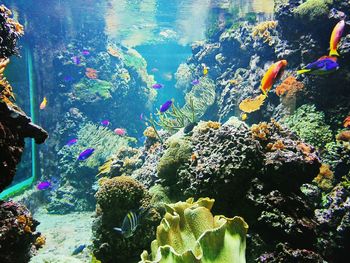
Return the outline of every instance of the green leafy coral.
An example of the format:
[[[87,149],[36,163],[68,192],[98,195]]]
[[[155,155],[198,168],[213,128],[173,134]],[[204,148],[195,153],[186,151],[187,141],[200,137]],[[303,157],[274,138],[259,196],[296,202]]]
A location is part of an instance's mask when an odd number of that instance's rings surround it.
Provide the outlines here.
[[[248,227],[246,223],[241,217],[227,218],[224,216],[213,216],[211,210],[214,203],[214,199],[202,198],[195,202],[192,197],[185,202],[179,202],[174,204],[166,205],[166,213],[160,224],[157,228],[157,236],[156,240],[152,241],[151,248],[152,252],[150,256],[146,250],[141,254],[141,262],[146,263],[170,262],[175,263],[189,263],[193,262],[210,263],[232,262],[239,263],[245,263],[246,234]]]
[[[325,116],[323,112],[317,111],[315,105],[311,105],[305,104],[298,108],[292,115],[288,117],[284,120],[284,124],[287,126],[306,142],[314,146],[323,148],[326,144],[332,141],[332,133],[329,125],[326,124],[325,120]]]
[[[112,97],[111,93],[114,89],[113,84],[107,81],[96,79],[89,79],[83,78],[82,80],[73,86],[73,93],[76,98],[80,100],[88,102],[92,102],[97,100],[104,99],[102,100],[108,99]]]

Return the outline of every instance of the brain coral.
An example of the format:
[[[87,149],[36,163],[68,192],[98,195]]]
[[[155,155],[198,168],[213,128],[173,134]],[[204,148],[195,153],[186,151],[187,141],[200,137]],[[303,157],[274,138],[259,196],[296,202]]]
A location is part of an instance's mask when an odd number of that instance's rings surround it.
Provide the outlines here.
[[[155,209],[150,209],[146,216],[142,218],[133,236],[125,238],[112,229],[115,227],[120,227],[125,216],[130,210],[137,211],[141,207],[146,208],[150,207],[151,197],[144,186],[133,178],[126,176],[121,176],[109,179],[105,179],[96,194],[97,203],[96,214],[96,218],[93,224],[93,231],[94,235],[93,242],[93,252],[96,257],[103,262],[117,263],[124,262],[133,262],[143,250],[148,248],[155,235],[155,227],[160,223],[160,216]]]

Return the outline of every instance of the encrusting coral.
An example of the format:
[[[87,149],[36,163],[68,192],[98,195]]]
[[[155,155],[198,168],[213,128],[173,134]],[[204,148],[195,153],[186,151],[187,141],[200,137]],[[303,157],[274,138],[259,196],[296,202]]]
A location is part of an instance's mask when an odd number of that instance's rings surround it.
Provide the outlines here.
[[[320,168],[319,174],[315,178],[314,180],[317,185],[323,190],[330,190],[333,186],[334,175],[332,171],[330,170],[330,166],[327,164],[322,164],[322,166]]]
[[[159,214],[155,209],[151,208],[151,196],[143,185],[129,176],[121,176],[104,180],[96,194],[97,203],[96,212],[96,218],[93,224],[94,239],[93,240],[93,252],[96,258],[104,262],[117,263],[126,262],[131,262],[140,255],[143,250],[148,247],[155,235],[155,228],[159,223],[161,218]],[[124,218],[129,211],[133,211],[137,212],[141,207],[149,211],[146,214],[140,221],[133,235],[129,239],[112,229],[115,227],[121,227]]]
[[[201,262],[230,262],[245,263],[245,239],[248,227],[247,223],[241,217],[227,218],[224,216],[213,216],[211,210],[214,203],[214,199],[204,198],[200,198],[196,203],[192,197],[185,202],[181,202],[165,205],[166,209],[166,213],[160,224],[157,228],[157,238],[152,242],[151,246],[152,252],[150,256],[145,250],[141,256],[141,262],[147,263],[166,262],[182,263],[186,262],[190,263]]]
[[[290,128],[294,132],[304,140],[314,146],[322,148],[328,143],[332,141],[332,133],[329,125],[326,124],[325,120],[325,116],[323,112],[317,111],[315,105],[311,105],[305,104],[300,107],[291,115],[287,117],[283,120],[283,124]]]

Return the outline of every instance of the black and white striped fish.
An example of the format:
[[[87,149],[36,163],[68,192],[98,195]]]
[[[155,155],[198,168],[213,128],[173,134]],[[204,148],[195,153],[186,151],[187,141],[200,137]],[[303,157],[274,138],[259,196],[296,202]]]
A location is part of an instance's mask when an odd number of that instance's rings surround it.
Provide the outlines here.
[[[137,213],[133,211],[129,211],[125,217],[120,228],[117,227],[113,228],[115,230],[120,233],[126,238],[127,238],[131,237],[134,233],[138,225],[139,225],[140,217],[142,213],[142,211],[141,211],[138,213]]]

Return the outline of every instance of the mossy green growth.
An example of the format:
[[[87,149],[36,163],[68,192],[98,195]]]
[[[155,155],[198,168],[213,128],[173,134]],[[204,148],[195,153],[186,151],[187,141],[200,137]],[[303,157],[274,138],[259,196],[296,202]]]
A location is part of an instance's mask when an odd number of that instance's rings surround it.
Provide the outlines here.
[[[166,213],[160,224],[157,228],[157,236],[156,240],[152,241],[151,248],[152,252],[150,256],[146,250],[141,255],[141,262],[146,263],[200,263],[219,263],[226,262],[245,263],[246,234],[248,227],[247,223],[241,217],[227,218],[224,216],[213,216],[211,210],[214,203],[214,199],[202,198],[195,202],[192,197],[185,202],[179,202],[174,204],[166,205]]]
[[[85,78],[73,86],[73,92],[76,98],[83,101],[87,102],[91,102],[102,99],[104,100],[112,97],[111,93],[113,90],[113,84],[107,81],[97,79],[93,80],[87,79]]]
[[[282,122],[306,142],[316,147],[321,148],[325,147],[326,144],[332,141],[332,133],[329,125],[326,124],[325,120],[325,116],[323,112],[317,111],[315,105],[311,105],[305,104],[300,107],[290,116]]]
[[[308,0],[296,8],[293,12],[301,19],[308,21],[315,21],[328,15],[330,8],[333,3],[333,0]]]
[[[158,177],[162,179],[166,178],[166,182],[175,182],[176,178],[176,173],[179,167],[185,162],[190,159],[192,151],[191,143],[189,139],[185,137],[178,137],[178,134],[171,136],[166,143],[168,148],[167,149],[159,161],[158,168],[157,166],[158,172]]]

